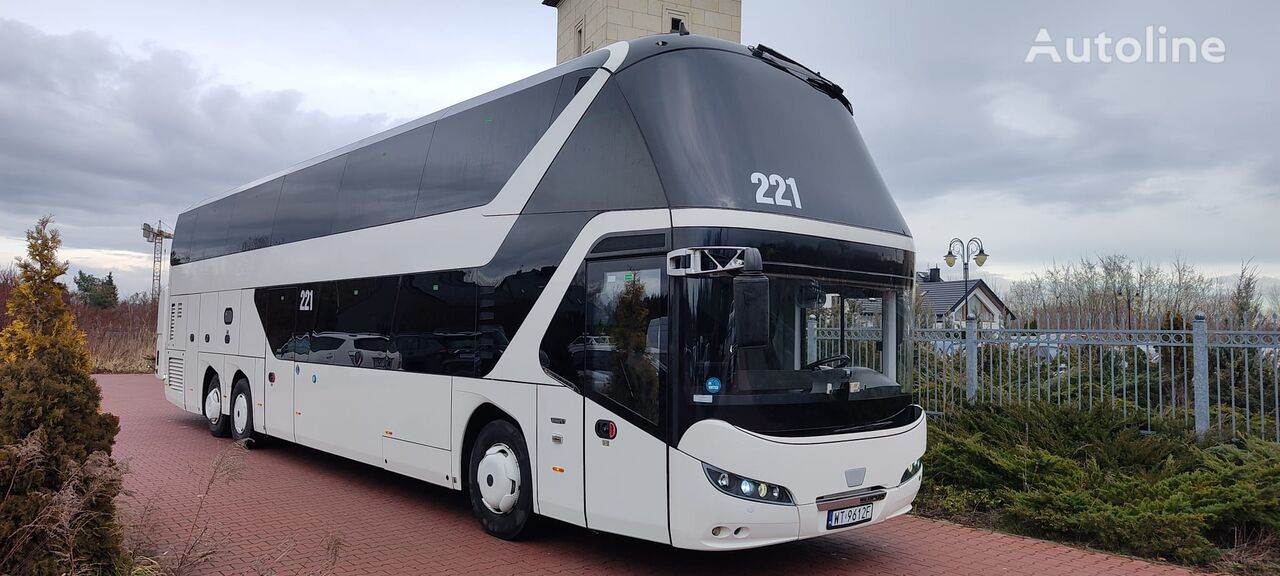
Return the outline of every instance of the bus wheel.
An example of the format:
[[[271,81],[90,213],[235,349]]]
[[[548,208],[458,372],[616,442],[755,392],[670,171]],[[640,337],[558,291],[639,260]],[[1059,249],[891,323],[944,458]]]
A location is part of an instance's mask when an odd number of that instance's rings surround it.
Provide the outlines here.
[[[505,420],[496,420],[486,425],[478,435],[470,453],[470,480],[468,490],[473,511],[488,534],[507,540],[520,538],[532,516],[532,479],[528,454],[523,437],[515,426]]]
[[[246,380],[241,379],[236,382],[232,391],[230,427],[232,439],[238,441],[247,439],[252,440],[256,439],[253,429],[252,402],[249,386]]]
[[[216,437],[226,437],[230,435],[230,427],[229,418],[222,414],[223,399],[218,375],[214,374],[207,388],[203,404],[203,415],[206,417],[210,433]]]

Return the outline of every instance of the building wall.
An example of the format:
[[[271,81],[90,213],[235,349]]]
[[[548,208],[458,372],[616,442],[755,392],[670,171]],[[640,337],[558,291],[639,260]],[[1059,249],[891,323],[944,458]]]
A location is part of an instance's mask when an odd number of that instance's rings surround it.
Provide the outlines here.
[[[679,18],[684,22],[691,33],[716,37],[734,42],[741,42],[741,0],[561,0],[555,5],[558,12],[557,31],[557,63],[561,63],[582,54],[618,41],[628,40],[647,35],[671,32],[671,18]]]

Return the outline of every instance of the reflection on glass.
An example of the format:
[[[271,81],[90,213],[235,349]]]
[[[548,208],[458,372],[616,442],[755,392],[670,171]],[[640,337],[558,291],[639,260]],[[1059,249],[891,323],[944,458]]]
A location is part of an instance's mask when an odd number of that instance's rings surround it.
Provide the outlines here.
[[[901,327],[905,325],[904,288],[771,273],[769,289],[770,339],[764,349],[735,349],[733,329],[734,292],[732,278],[689,277],[678,281],[682,289],[681,315],[683,394],[690,413],[722,419],[753,430],[777,434],[830,433],[875,423],[907,405],[905,394],[910,385],[910,350]],[[752,363],[739,363],[739,355],[754,354]]]
[[[587,325],[587,333],[572,343],[569,348],[576,364],[581,366],[580,379],[592,390],[625,406],[647,420],[657,423],[659,415],[661,382],[665,375],[664,347],[666,326],[666,299],[662,289],[661,269],[603,264],[590,267]]]

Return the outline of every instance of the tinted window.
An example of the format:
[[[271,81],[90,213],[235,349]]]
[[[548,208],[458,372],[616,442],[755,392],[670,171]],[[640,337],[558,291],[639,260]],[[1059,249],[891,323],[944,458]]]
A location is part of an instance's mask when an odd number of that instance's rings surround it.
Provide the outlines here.
[[[586,268],[584,263],[579,269],[563,298],[545,333],[541,344],[540,359],[545,368],[565,381],[579,386],[580,376],[585,369],[582,349],[585,342],[584,335],[586,300],[585,276]]]
[[[722,207],[774,212],[907,234],[907,227],[877,170],[847,108],[798,78],[755,57],[715,50],[678,50],[643,60],[616,75],[650,148],[672,207]]]
[[[269,348],[278,359],[291,359],[295,358],[293,334],[295,312],[297,308],[296,298],[298,290],[291,288],[279,288],[266,290],[259,289],[255,293],[255,303],[265,331]]]
[[[275,214],[271,240],[272,245],[324,236],[331,233],[334,212],[346,159],[345,154],[285,176],[279,203]]]
[[[421,216],[482,205],[494,197],[548,127],[560,82],[557,78],[440,120],[434,137],[415,214]]]
[[[608,82],[587,111],[539,184],[525,209],[526,213],[665,207],[666,201],[651,158],[630,110],[615,82]]]
[[[658,422],[663,395],[662,384],[666,376],[666,354],[667,306],[661,257],[640,260],[601,262],[588,264],[586,333],[569,348],[583,368],[580,378],[590,393],[608,398],[652,423]]]
[[[189,250],[193,261],[219,256],[228,253],[226,244],[228,228],[230,221],[232,209],[232,198],[227,197],[205,205],[197,209],[198,214]]]
[[[455,375],[475,375],[478,359],[476,351],[477,342],[476,317],[477,290],[475,285],[467,280],[464,271],[447,271],[404,276],[401,282],[394,326],[394,347],[400,353],[402,370],[414,372]]]
[[[338,298],[335,329],[350,333],[383,335],[390,334],[398,284],[398,277],[388,277],[337,281],[336,286]]]
[[[316,293],[311,362],[378,368],[391,368],[399,365],[397,359],[388,353],[390,328],[395,306],[397,277],[381,277],[321,283]],[[358,340],[383,340],[382,351],[375,354],[366,354],[363,350],[373,350],[368,345],[363,349],[356,346]],[[323,351],[319,340],[323,338]]]
[[[479,289],[478,316],[480,374],[487,373],[498,361],[511,337],[515,335],[571,245],[586,224],[596,213],[590,212],[569,212],[554,214],[523,215],[518,219],[492,260],[486,265],[472,272]]]
[[[171,265],[178,265],[191,261],[190,247],[196,221],[197,210],[190,210],[179,215],[174,231],[174,236],[171,247]]]
[[[333,233],[342,232],[403,220],[413,217],[421,180],[434,125],[426,125],[351,152],[343,176]]]
[[[252,250],[270,245],[273,223],[280,195],[283,179],[276,179],[233,195],[233,206],[227,244],[231,253]]]

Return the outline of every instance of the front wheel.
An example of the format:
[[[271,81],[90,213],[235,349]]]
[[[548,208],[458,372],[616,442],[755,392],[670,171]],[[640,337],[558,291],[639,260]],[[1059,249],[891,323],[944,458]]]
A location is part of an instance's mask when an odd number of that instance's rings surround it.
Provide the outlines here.
[[[237,381],[233,387],[231,399],[231,416],[230,420],[231,436],[234,441],[247,440],[253,440],[257,438],[253,429],[252,406],[252,400],[248,382],[242,379]]]
[[[486,425],[478,435],[471,451],[469,464],[470,478],[468,490],[472,509],[487,533],[505,540],[516,540],[526,533],[532,517],[532,478],[528,454],[522,434],[511,422],[497,420]]]

